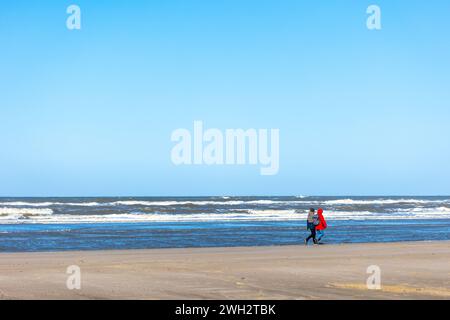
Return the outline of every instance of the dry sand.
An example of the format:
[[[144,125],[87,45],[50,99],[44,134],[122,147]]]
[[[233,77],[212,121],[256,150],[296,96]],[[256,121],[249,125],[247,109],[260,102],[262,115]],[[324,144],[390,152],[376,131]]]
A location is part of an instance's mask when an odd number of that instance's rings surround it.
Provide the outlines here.
[[[375,244],[348,244],[342,245],[258,247],[138,250],[37,253],[0,253],[0,298],[5,299],[325,299],[450,299],[450,241],[435,242],[414,242]],[[66,286],[67,275],[66,270],[69,265],[78,265],[81,269],[81,290],[68,290]],[[369,276],[366,272],[369,265],[378,265],[381,269],[381,290],[367,290],[366,281]]]

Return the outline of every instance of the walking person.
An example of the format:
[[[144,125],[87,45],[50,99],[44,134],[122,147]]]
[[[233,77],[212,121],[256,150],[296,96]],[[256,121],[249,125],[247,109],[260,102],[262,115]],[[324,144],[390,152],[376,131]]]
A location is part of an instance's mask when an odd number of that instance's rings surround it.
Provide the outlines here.
[[[318,244],[320,242],[324,235],[324,231],[327,227],[327,224],[325,219],[323,215],[323,209],[321,208],[319,208],[317,213],[318,215],[319,224],[316,227],[316,234],[317,238],[316,239]]]
[[[307,230],[311,231],[310,232],[310,234],[305,240],[305,244],[306,246],[311,238],[313,239],[313,243],[315,244],[317,243],[316,236],[316,226],[319,222],[318,216],[315,213],[315,209],[313,208],[312,207],[309,211],[307,219]]]

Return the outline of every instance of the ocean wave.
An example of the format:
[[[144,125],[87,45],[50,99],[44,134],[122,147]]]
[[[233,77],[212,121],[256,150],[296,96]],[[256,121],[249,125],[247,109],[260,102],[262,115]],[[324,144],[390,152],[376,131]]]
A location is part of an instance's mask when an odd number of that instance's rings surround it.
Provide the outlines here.
[[[450,203],[450,199],[438,200],[413,199],[350,199],[318,200],[304,199],[304,196],[296,196],[296,200],[271,200],[267,199],[249,200],[233,200],[228,197],[224,197],[220,200],[165,200],[161,201],[155,200],[124,200],[100,202],[95,201],[75,202],[63,202],[59,201],[55,202],[46,201],[42,202],[32,202],[20,201],[0,202],[0,206],[13,207],[42,207],[65,206],[91,207],[122,206],[182,206],[186,205],[193,206],[244,206],[242,205],[257,206],[284,205],[288,206],[303,205],[326,206],[371,205],[396,205],[409,204],[413,205],[426,204],[445,204]]]
[[[65,214],[54,214],[50,209],[22,209],[0,208],[0,220],[2,224],[26,223],[49,224],[103,223],[149,222],[198,222],[231,221],[235,220],[248,221],[285,221],[294,220],[303,222],[306,219],[307,213],[294,210],[285,210],[243,209],[225,213],[182,213],[178,214],[156,213],[147,213],[137,212],[129,213],[81,215]],[[417,208],[410,210],[400,210],[393,212],[383,212],[377,213],[366,211],[326,211],[325,216],[328,221],[339,220],[389,220],[412,219],[450,219],[450,209],[446,207],[438,208]]]
[[[1,207],[2,206],[10,206],[15,207],[19,206],[38,207],[61,206],[97,206],[108,205],[107,203],[91,202],[81,202],[77,203],[73,202],[29,202],[17,201],[13,201],[11,202],[0,202]]]
[[[11,202],[0,202],[0,205],[5,206],[25,206],[38,207],[61,206],[84,206],[88,207],[103,206],[115,206],[119,205],[126,206],[166,206],[189,205],[196,205],[200,206],[209,205],[231,205],[229,206],[248,204],[274,204],[289,203],[289,201],[256,200],[245,201],[241,200],[229,200],[224,198],[225,201],[212,201],[197,200],[175,201],[159,201],[137,200],[124,200],[109,202],[23,202],[19,201]]]
[[[0,205],[5,206],[24,206],[39,207],[50,206],[56,203],[52,202],[28,202],[14,201],[12,202],[0,202]]]
[[[368,205],[375,204],[379,205],[388,204],[421,204],[442,203],[448,203],[450,200],[434,200],[412,199],[382,199],[366,200],[344,199],[338,199],[336,200],[328,200],[320,202],[326,205]]]
[[[288,204],[293,201],[285,201],[263,200],[251,200],[247,201],[241,200],[214,201],[195,200],[181,201],[143,201],[129,200],[127,201],[119,201],[111,202],[110,205],[126,205],[135,206],[139,205],[144,206],[165,206],[188,205],[196,205],[200,206],[209,205],[221,205],[219,206],[230,205],[228,206],[251,204],[249,205],[268,204]]]
[[[421,208],[400,209],[395,209],[391,210],[391,212],[396,213],[412,212],[413,213],[424,213],[422,214],[429,213],[450,213],[450,208],[448,207],[440,206],[442,207],[428,208],[419,207]]]
[[[2,216],[15,215],[41,215],[39,216],[46,215],[51,215],[53,214],[53,210],[48,208],[44,209],[26,208],[8,208],[2,207],[4,208],[0,208],[0,215]]]

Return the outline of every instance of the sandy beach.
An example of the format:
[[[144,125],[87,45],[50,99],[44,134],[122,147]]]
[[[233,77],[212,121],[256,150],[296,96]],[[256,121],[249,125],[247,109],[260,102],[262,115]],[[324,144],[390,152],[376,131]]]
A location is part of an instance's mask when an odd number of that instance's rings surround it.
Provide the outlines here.
[[[32,253],[0,253],[0,299],[7,299],[415,299],[450,299],[450,241],[435,242],[418,242],[308,246],[291,246],[173,249]],[[371,265],[378,265],[381,271],[381,290],[367,290],[366,281],[369,276],[366,268]],[[69,290],[65,284],[69,276],[66,272],[69,265],[78,265],[81,271],[81,289]]]

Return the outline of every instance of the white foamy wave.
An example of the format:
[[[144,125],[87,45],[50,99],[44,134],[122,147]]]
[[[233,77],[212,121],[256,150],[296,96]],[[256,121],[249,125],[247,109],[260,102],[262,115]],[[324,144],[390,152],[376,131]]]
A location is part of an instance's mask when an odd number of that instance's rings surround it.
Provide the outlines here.
[[[52,210],[46,209],[21,209],[1,208],[0,222],[4,224],[29,223],[44,224],[61,224],[94,223],[163,222],[205,222],[242,220],[240,221],[284,221],[295,220],[300,222],[304,222],[307,215],[305,211],[299,213],[294,210],[248,210],[244,209],[226,213],[197,213],[187,214],[147,213],[125,213],[98,215],[86,215],[52,214]],[[434,208],[417,208],[410,210],[377,213],[365,211],[360,212],[338,211],[326,211],[325,216],[328,221],[347,220],[391,220],[424,219],[450,219],[450,209],[446,207]]]
[[[36,202],[0,202],[0,205],[5,206],[21,206],[38,207],[61,206],[88,206],[86,207],[95,206],[115,206],[119,205],[128,206],[166,206],[189,205],[196,205],[200,206],[209,205],[232,205],[255,204],[276,204],[291,203],[288,201],[256,200],[248,201],[237,200],[219,201],[206,201],[198,200],[176,201],[158,201],[136,200],[120,200],[122,201],[106,202]]]
[[[90,202],[81,202],[79,203],[55,203],[52,205],[58,205],[79,206],[89,206],[87,207],[101,206],[108,205],[108,203]]]
[[[339,199],[337,200],[329,200],[317,203],[322,203],[328,205],[360,205],[383,204],[420,204],[441,203],[445,203],[449,200],[433,200],[411,199],[386,199],[366,200],[344,199]]]
[[[53,214],[53,210],[47,208],[45,209],[25,208],[8,208],[2,207],[4,208],[0,208],[0,215],[6,216],[9,215],[49,215]]]
[[[53,202],[25,202],[15,201],[13,202],[0,202],[0,205],[3,206],[20,206],[39,207],[46,207],[50,206],[54,204]]]
[[[260,212],[236,212],[232,213],[192,214],[144,214],[140,213],[95,215],[70,215],[34,216],[24,221],[17,220],[17,217],[12,217],[10,223],[68,224],[73,223],[116,223],[139,222],[197,222],[220,221],[237,220],[246,221],[251,220],[255,221],[278,220],[294,220],[300,217],[292,210],[287,212],[266,210]]]
[[[140,201],[131,200],[127,201],[119,201],[111,202],[110,205],[120,205],[139,206],[137,205],[144,206],[165,206],[188,205],[196,205],[200,206],[207,205],[233,205],[256,204],[288,204],[293,202],[291,201],[282,201],[262,200],[258,200],[244,201],[240,200],[220,201],[203,201],[199,200],[185,201]]]
[[[386,199],[364,200],[347,199],[327,200],[323,201],[313,200],[266,200],[238,200],[216,201],[189,200],[183,201],[145,201],[133,200],[117,201],[109,203],[109,205],[150,206],[165,206],[188,205],[195,205],[202,206],[207,205],[224,206],[228,205],[230,206],[241,205],[301,205],[310,204],[327,206],[325,205],[373,205],[406,204],[427,204],[450,203],[450,200],[433,200],[411,199]],[[297,198],[303,198],[303,196],[297,196]]]
[[[450,208],[448,207],[427,208],[426,208],[420,207],[419,208],[405,209],[397,209],[393,211],[395,213],[401,212],[399,213],[409,212],[422,214],[431,213],[450,213]]]
[[[109,203],[111,205],[115,205],[134,206],[170,206],[187,204],[191,204],[193,202],[183,201],[144,201],[129,200],[125,201],[117,201]]]
[[[253,205],[257,206],[282,205],[303,205],[328,206],[361,205],[382,205],[409,204],[413,205],[438,204],[450,204],[450,199],[438,200],[410,199],[372,199],[368,200],[364,199],[352,199],[318,200],[301,200],[306,196],[296,196],[297,200],[270,200],[266,199],[254,200],[232,200],[228,197],[222,197],[222,200],[165,200],[161,201],[155,200],[121,200],[109,202],[51,202],[47,201],[43,202],[30,202],[22,201],[0,202],[0,206],[13,207],[41,207],[64,206],[95,207],[120,206],[181,206],[185,205],[194,206],[238,206]]]
[[[13,202],[0,202],[1,207],[2,206],[11,206],[15,207],[17,206],[38,207],[60,206],[97,206],[108,205],[108,203],[88,202],[71,203],[59,202],[31,202],[15,201]]]

